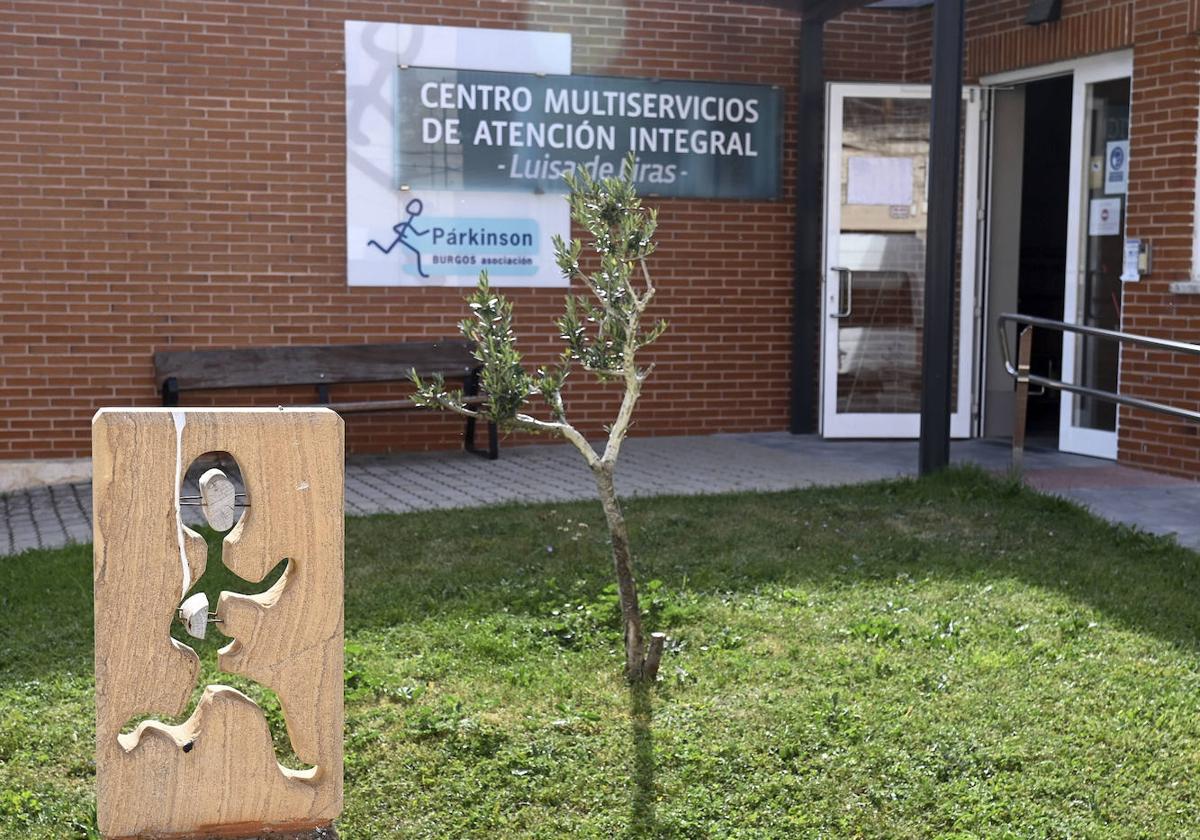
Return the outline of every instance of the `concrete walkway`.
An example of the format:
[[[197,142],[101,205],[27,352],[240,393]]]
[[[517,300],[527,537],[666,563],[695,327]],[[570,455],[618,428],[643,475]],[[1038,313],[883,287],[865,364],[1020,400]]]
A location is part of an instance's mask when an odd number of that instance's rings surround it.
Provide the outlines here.
[[[811,436],[766,433],[757,434],[635,439],[626,442],[618,470],[618,489],[627,496],[763,491],[858,483],[915,474],[917,461],[916,442],[828,441]],[[351,458],[346,467],[346,511],[352,515],[478,506],[508,502],[558,501],[595,498],[591,478],[575,450],[563,444],[502,448],[500,461],[492,462],[458,452]],[[1200,484],[1145,472],[1104,461],[1048,451],[1028,450],[1025,476],[1032,486],[1076,500],[1103,517],[1162,534],[1175,534],[1181,543],[1200,550]],[[0,556],[37,547],[48,548],[91,540],[91,486],[81,482],[0,495]],[[1011,450],[1005,443],[972,440],[954,445],[952,459],[999,471],[1007,470]]]

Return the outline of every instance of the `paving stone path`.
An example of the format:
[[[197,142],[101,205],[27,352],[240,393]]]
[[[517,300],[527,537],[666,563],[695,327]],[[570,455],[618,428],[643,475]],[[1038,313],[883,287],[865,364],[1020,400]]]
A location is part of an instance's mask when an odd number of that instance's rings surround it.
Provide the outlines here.
[[[766,433],[757,434],[631,439],[625,444],[618,470],[618,489],[626,496],[764,491],[857,483],[914,474],[918,450],[915,442],[827,441],[811,436]],[[534,445],[502,448],[500,460],[493,462],[459,452],[423,453],[350,458],[347,465],[345,508],[350,515],[480,506],[512,502],[560,501],[595,498],[591,477],[576,452],[568,445]],[[1173,533],[1182,544],[1200,549],[1200,483],[1148,473],[1103,461],[1049,451],[1029,450],[1026,457],[1026,478],[1034,487],[1080,501],[1099,515],[1158,533]],[[91,483],[75,483],[0,495],[0,556],[34,548],[49,548],[91,540]],[[990,470],[1005,470],[1011,453],[1006,445],[989,440],[957,443],[952,449],[954,461],[976,463]],[[192,508],[186,518],[195,522],[199,514]]]

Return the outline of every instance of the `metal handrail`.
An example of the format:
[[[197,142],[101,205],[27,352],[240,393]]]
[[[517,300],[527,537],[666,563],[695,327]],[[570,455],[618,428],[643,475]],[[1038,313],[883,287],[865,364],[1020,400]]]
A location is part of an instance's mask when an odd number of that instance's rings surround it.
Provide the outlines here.
[[[1099,400],[1167,415],[1194,422],[1200,423],[1200,412],[1104,390],[1058,380],[1030,373],[1033,328],[1040,327],[1063,333],[1068,332],[1145,347],[1196,356],[1200,356],[1200,345],[1069,323],[1020,314],[1004,313],[997,320],[1004,363],[1007,372],[1016,379],[1017,389],[1013,438],[1013,467],[1019,469],[1023,460],[1028,393],[1030,384],[1081,395]],[[1024,327],[1019,332],[1018,355],[1014,365],[1006,327],[1009,323]]]

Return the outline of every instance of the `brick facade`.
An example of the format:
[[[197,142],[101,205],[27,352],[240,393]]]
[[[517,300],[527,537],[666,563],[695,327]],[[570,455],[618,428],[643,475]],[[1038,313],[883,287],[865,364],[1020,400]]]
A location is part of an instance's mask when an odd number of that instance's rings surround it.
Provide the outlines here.
[[[346,288],[344,265],[344,141],[343,20],[352,19],[572,31],[577,72],[764,83],[787,88],[790,125],[799,23],[778,10],[696,2],[520,2],[445,0],[422,14],[400,3],[167,2],[11,2],[0,11],[0,187],[6,199],[0,215],[4,243],[0,266],[0,459],[87,456],[91,415],[99,405],[156,404],[150,356],[155,349],[400,340],[453,335],[464,310],[462,290]],[[786,428],[789,367],[793,167],[790,151],[783,172],[785,195],[780,202],[660,201],[662,247],[654,260],[661,314],[673,324],[651,356],[659,364],[636,422],[638,433],[698,433]],[[448,418],[410,414],[349,418],[349,445],[356,451],[452,446],[461,425]],[[833,74],[860,76],[863,56],[895,55],[884,75],[897,80],[902,72],[901,15],[867,13],[835,25],[850,46],[830,51]],[[557,349],[550,324],[561,305],[561,291],[513,290],[519,326],[532,359],[550,359]],[[572,418],[593,431],[612,416],[613,402],[581,379],[570,400]],[[208,402],[266,402],[311,396],[301,392],[214,393]],[[367,391],[334,388],[335,399]]]
[[[463,312],[463,290],[347,288],[345,283],[343,20],[355,19],[572,32],[576,72],[775,84],[785,89],[788,108],[780,202],[659,201],[661,249],[654,259],[660,314],[672,327],[650,354],[658,366],[646,391],[635,434],[781,430],[787,425],[791,313],[794,159],[792,129],[799,21],[776,7],[679,0],[441,0],[419,12],[402,3],[318,0],[63,2],[11,0],[0,7],[0,278],[0,459],[86,457],[91,415],[99,405],[156,404],[150,356],[155,349],[401,340],[452,335]],[[1063,23],[1033,29],[1022,24],[1024,0],[969,0],[969,71],[972,76],[1134,43],[1136,52],[1130,229],[1155,240],[1156,274],[1126,294],[1126,327],[1195,340],[1196,306],[1165,288],[1190,274],[1197,124],[1197,0],[1065,0]],[[827,73],[832,80],[919,82],[928,79],[930,9],[857,11],[827,25]],[[351,451],[451,447],[461,427],[449,418],[411,414],[349,418]],[[1180,472],[1200,466],[1198,440],[1175,425],[1125,414],[1121,458]],[[560,291],[512,291],[531,361],[547,360],[557,349],[550,323],[561,304]],[[1200,398],[1177,385],[1192,369],[1131,353],[1122,372],[1127,385],[1143,392]],[[573,419],[595,432],[614,410],[611,395],[581,381],[570,395]],[[297,393],[256,392],[187,397],[190,404],[291,400]],[[369,392],[345,387],[334,399]]]
[[[966,75],[974,79],[1003,71],[1048,64],[1073,58],[1121,49],[1133,45],[1134,2],[1104,3],[1065,3],[1062,20],[1052,25],[1030,27],[1023,24],[1028,2],[992,2],[984,8],[972,7]]]
[[[1133,102],[1131,117],[1131,176],[1128,212],[1129,235],[1154,241],[1154,274],[1124,289],[1123,325],[1126,330],[1182,341],[1200,342],[1200,297],[1171,293],[1171,283],[1190,279],[1192,274],[1197,165],[1197,131],[1200,124],[1200,49],[1196,40],[1195,3],[1140,0],[1135,7]],[[1195,426],[1154,414],[1123,409],[1120,418],[1120,459],[1187,476],[1200,474],[1200,443]],[[1130,348],[1123,355],[1121,373],[1122,389],[1141,397],[1200,410],[1200,360]]]

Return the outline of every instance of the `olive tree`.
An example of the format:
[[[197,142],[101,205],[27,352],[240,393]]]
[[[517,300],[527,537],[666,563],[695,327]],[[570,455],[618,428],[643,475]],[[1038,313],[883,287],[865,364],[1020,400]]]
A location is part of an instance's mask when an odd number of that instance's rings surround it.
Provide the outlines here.
[[[461,333],[473,343],[475,356],[481,363],[482,400],[469,403],[461,390],[448,390],[440,376],[425,382],[413,372],[417,404],[497,423],[499,427],[560,435],[576,447],[592,472],[608,526],[624,631],[626,677],[634,683],[656,679],[665,637],[662,633],[644,634],[627,527],[614,484],[614,469],[643,385],[653,367],[638,365],[638,352],[659,337],[667,325],[662,321],[644,327],[645,313],[656,293],[646,261],[654,251],[655,211],[643,208],[633,184],[632,159],[627,159],[620,178],[595,179],[584,170],[566,177],[572,219],[590,235],[595,251],[587,272],[581,266],[584,245],[577,239],[569,243],[556,235],[553,241],[557,265],[569,282],[580,284],[587,294],[568,294],[563,315],[556,321],[564,349],[556,364],[529,371],[523,363],[512,326],[512,304],[490,287],[485,271],[468,301],[471,315],[460,324]],[[623,388],[623,398],[600,451],[569,421],[562,391],[570,373],[576,367]],[[541,412],[531,407],[531,402],[541,402]]]

